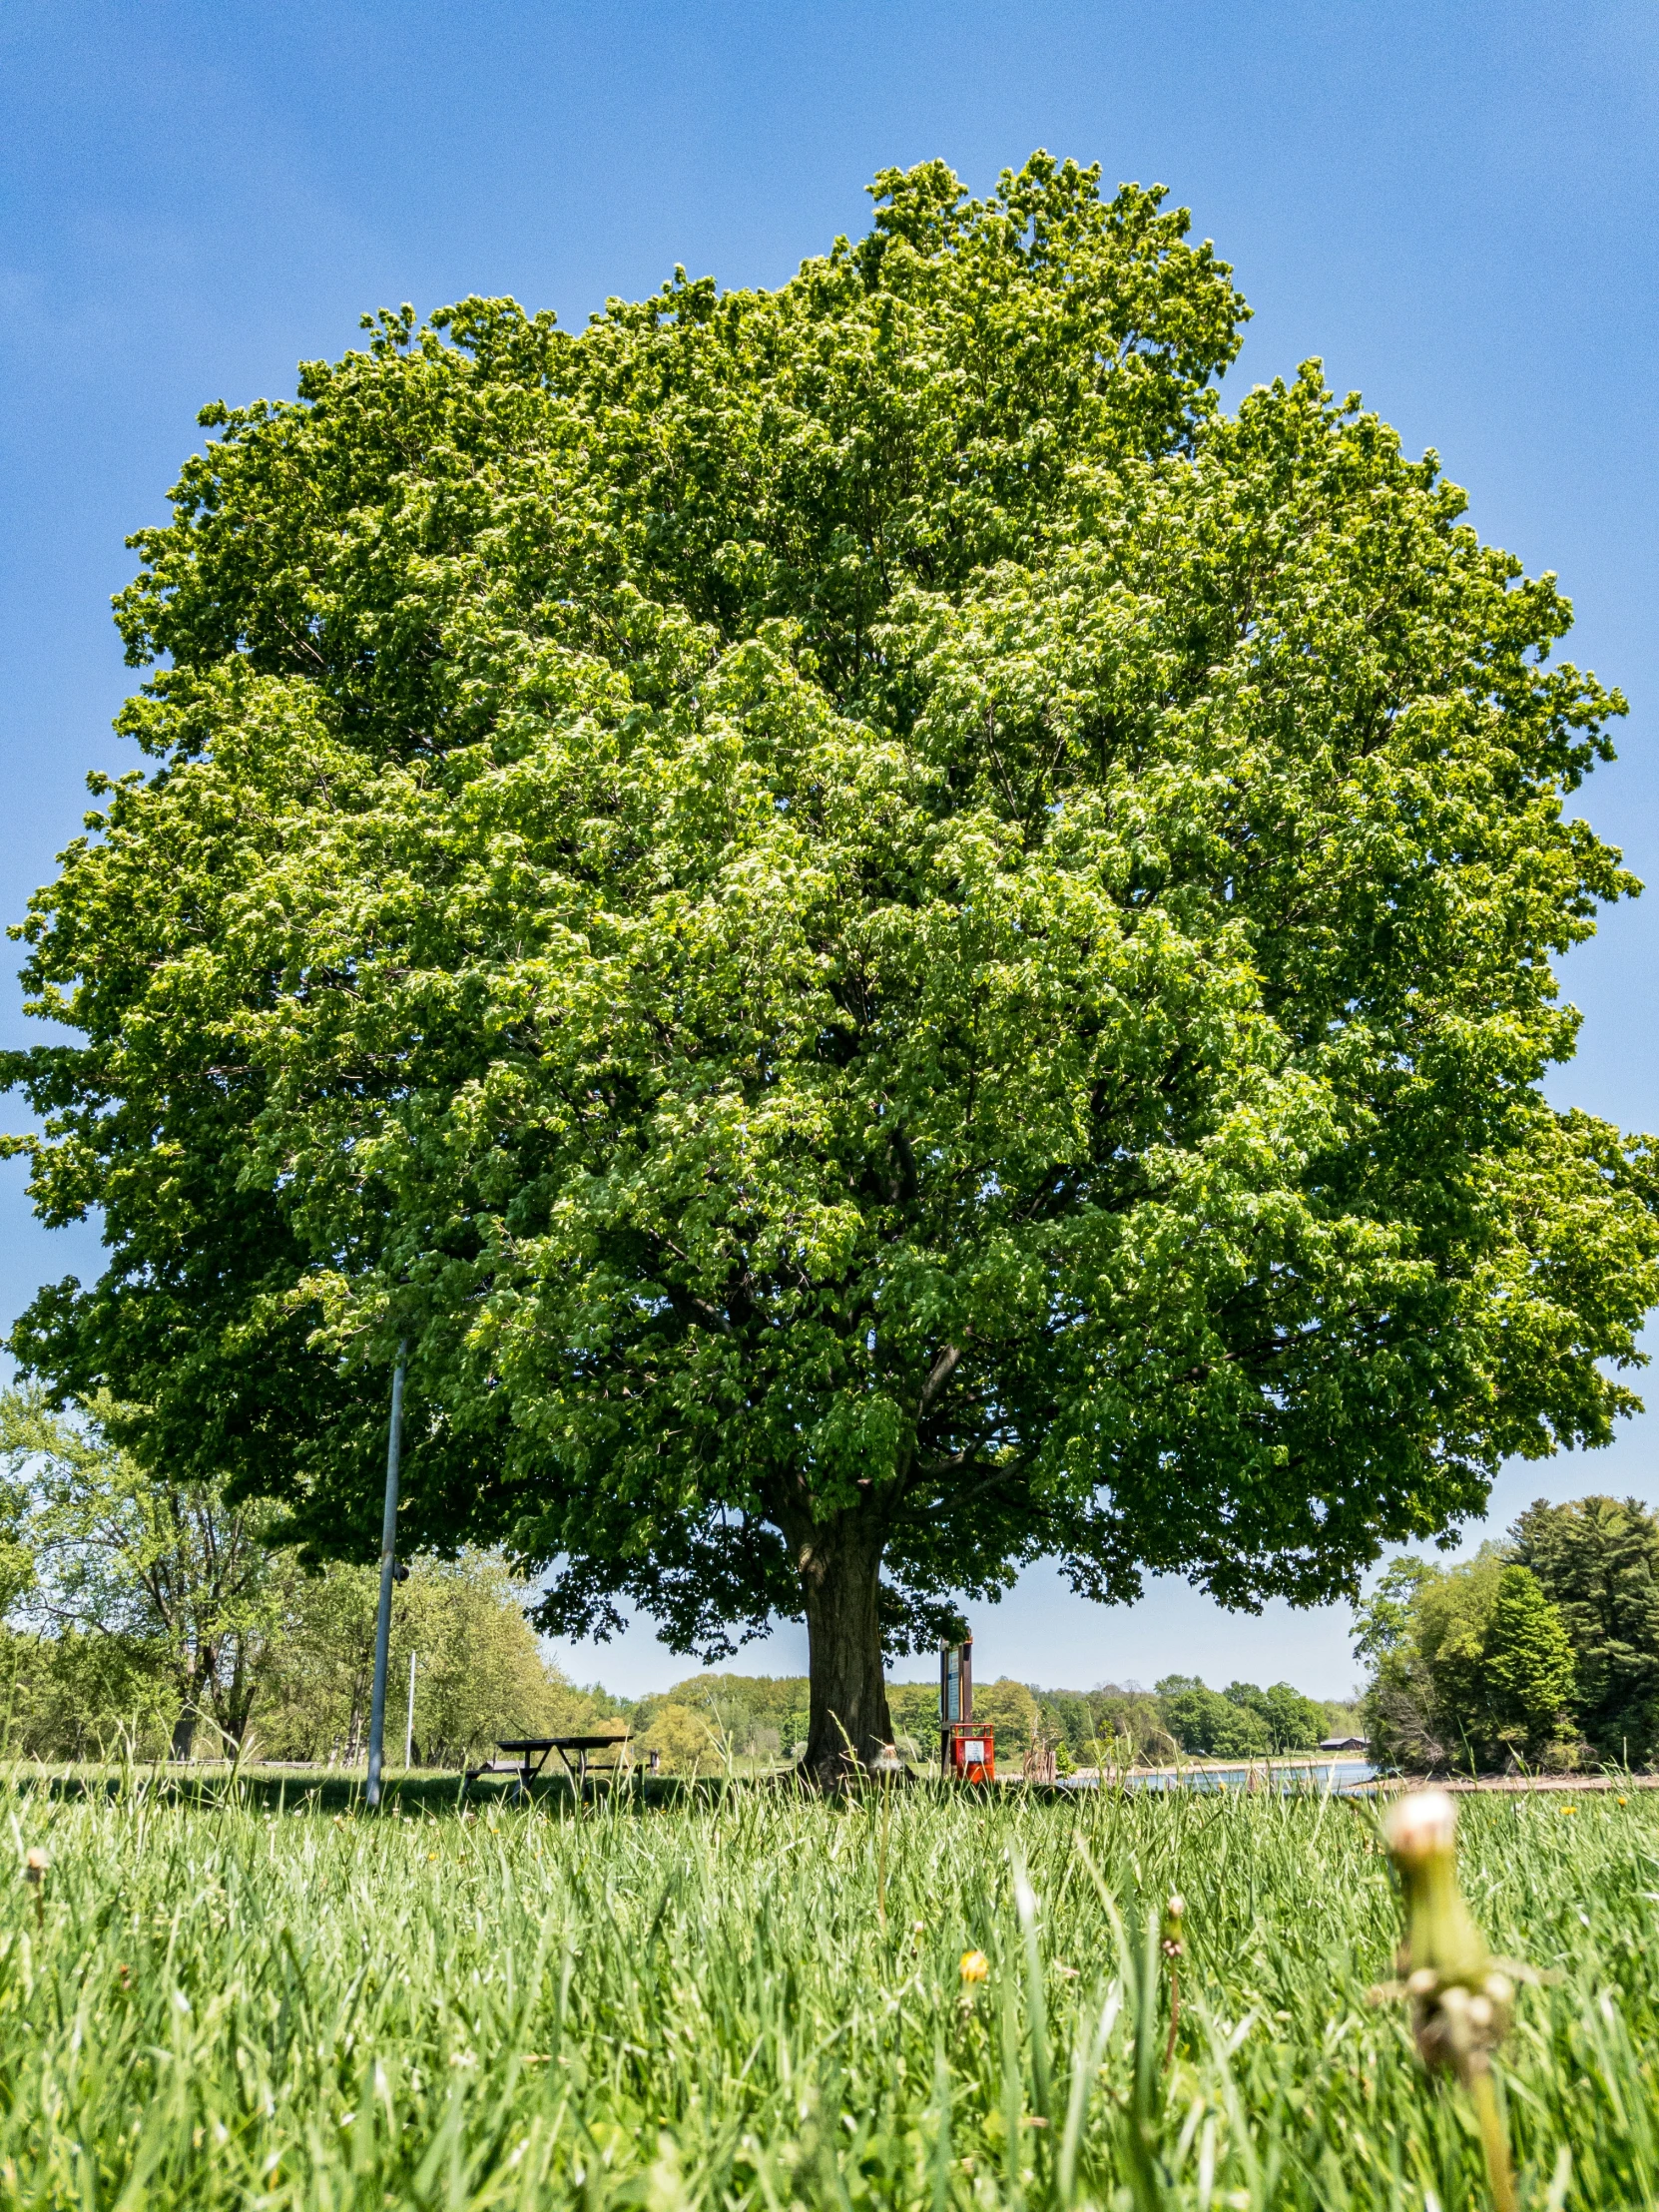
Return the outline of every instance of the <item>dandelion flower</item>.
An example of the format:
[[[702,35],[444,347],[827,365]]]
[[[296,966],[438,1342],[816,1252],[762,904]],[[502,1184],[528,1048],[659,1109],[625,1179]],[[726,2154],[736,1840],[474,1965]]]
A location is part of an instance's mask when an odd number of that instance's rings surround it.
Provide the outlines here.
[[[989,1964],[987,1957],[981,1950],[973,1949],[964,1952],[961,1956],[959,1969],[961,1979],[964,1984],[983,1982],[988,1978]]]
[[[25,1877],[30,1884],[38,1886],[42,1881],[49,1865],[48,1854],[39,1848],[28,1850],[25,1863]]]
[[[1507,2031],[1514,1993],[1512,1979],[1492,1961],[1459,1890],[1455,1865],[1454,1808],[1444,1791],[1425,1791],[1397,1802],[1384,1822],[1384,1834],[1400,1880],[1406,1932],[1395,1961],[1404,1980],[1378,1994],[1403,1994],[1410,2002],[1413,2037],[1425,2065],[1449,2069],[1473,2098],[1494,2202],[1508,2212],[1516,2204],[1506,2129],[1491,2081],[1489,2055]]]

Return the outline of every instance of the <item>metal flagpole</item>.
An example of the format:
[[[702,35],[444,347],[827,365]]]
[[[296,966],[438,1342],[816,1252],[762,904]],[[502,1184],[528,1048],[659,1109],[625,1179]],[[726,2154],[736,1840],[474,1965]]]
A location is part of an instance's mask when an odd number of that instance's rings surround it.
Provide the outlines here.
[[[416,1652],[411,1648],[409,1663],[409,1675],[405,1748],[405,1770],[412,1768],[412,1739],[414,1708],[416,1661]]]
[[[380,1805],[385,1701],[391,1598],[394,1576],[403,1397],[407,1341],[400,1342],[392,1383],[380,1566],[380,1578],[370,1724],[367,1790],[367,1804],[371,1809]]]

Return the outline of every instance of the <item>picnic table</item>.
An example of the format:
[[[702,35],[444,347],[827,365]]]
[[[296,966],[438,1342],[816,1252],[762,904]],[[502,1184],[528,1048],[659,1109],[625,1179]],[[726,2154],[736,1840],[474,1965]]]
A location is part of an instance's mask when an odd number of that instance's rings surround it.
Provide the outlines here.
[[[588,1734],[544,1738],[497,1740],[496,1750],[513,1755],[505,1765],[492,1760],[466,1774],[468,1784],[487,1772],[518,1772],[520,1796],[527,1796],[531,1782],[540,1777],[551,1755],[557,1751],[580,1799],[585,1789],[590,1752],[607,1749],[621,1750],[628,1740],[627,1736]]]

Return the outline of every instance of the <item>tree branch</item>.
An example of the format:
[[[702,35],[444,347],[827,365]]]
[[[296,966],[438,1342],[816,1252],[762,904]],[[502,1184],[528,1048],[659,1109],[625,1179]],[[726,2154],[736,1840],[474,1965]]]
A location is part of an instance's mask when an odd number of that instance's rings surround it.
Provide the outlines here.
[[[918,1420],[924,1415],[949,1382],[961,1360],[961,1347],[950,1345],[942,1349],[933,1362],[923,1386],[917,1410]]]

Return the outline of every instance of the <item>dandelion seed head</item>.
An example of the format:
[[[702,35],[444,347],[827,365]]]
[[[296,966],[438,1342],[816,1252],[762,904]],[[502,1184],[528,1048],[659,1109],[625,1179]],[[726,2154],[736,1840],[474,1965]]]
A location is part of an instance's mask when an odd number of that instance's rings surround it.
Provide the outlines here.
[[[1454,1845],[1455,1809],[1449,1796],[1442,1790],[1425,1790],[1401,1798],[1390,1811],[1384,1823],[1384,1833],[1390,1852],[1401,1862],[1416,1865],[1450,1854]]]

